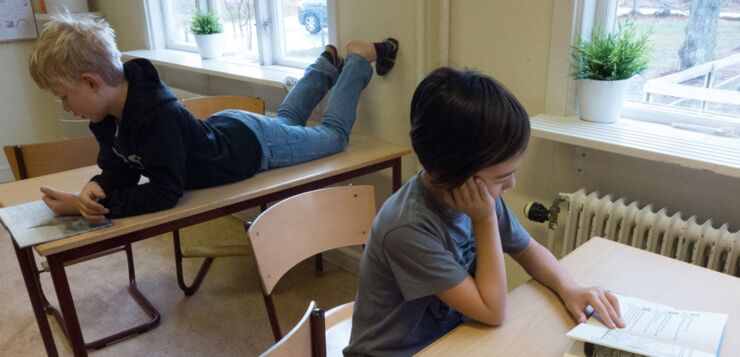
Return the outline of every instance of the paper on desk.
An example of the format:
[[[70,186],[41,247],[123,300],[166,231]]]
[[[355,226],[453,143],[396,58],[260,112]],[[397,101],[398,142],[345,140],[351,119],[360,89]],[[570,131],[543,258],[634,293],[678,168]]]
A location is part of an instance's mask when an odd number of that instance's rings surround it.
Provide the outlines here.
[[[696,357],[715,356],[719,349],[728,314],[681,310],[647,301],[622,295],[618,295],[623,320],[627,326],[623,329],[608,329],[593,316],[585,323],[579,325],[566,334],[570,337],[580,340],[629,352],[658,357],[669,356],[681,357],[688,356]]]
[[[63,238],[106,227],[111,226],[112,222],[107,219],[101,223],[93,224],[86,221],[81,215],[56,215],[43,201],[39,200],[28,203],[0,209],[0,219],[18,245],[22,248]]]

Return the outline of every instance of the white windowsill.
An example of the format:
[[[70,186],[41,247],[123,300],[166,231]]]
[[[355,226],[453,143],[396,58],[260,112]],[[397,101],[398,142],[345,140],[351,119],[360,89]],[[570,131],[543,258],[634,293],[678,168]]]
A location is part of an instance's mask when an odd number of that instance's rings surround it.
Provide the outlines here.
[[[594,123],[580,120],[574,117],[559,117],[540,114],[531,118],[532,135],[539,138],[655,161],[674,164],[694,169],[703,170],[733,177],[740,178],[740,138],[722,137],[674,128],[666,125],[621,118],[618,122],[611,124]]]
[[[122,53],[125,60],[136,58],[145,58],[158,65],[174,68],[225,78],[282,88],[284,78],[289,75],[298,78],[303,76],[303,69],[273,65],[263,66],[248,63],[240,64],[224,61],[218,59],[202,60],[199,54],[182,51],[170,50],[135,50]]]

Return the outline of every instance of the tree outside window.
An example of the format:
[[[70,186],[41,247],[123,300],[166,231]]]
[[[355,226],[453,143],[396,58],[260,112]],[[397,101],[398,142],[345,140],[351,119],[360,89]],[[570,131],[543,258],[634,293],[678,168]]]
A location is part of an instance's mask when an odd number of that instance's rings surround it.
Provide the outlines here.
[[[649,70],[643,75],[633,79],[627,100],[728,116],[740,121],[740,0],[622,0],[618,2],[617,19],[622,22],[628,17],[632,18],[641,30],[652,29],[653,54]]]

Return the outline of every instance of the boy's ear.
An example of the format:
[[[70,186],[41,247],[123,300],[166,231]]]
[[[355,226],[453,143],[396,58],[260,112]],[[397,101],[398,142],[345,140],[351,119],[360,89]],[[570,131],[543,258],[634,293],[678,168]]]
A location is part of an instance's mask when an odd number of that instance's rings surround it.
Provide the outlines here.
[[[93,74],[87,73],[83,73],[81,77],[82,77],[82,81],[91,89],[95,91],[99,90],[102,84],[101,79],[97,76]]]

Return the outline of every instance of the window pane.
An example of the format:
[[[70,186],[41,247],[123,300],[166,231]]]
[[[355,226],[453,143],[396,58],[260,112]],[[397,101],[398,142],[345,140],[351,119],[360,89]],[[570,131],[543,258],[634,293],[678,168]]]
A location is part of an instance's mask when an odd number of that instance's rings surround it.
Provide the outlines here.
[[[256,26],[255,5],[255,0],[217,0],[215,3],[215,9],[224,26],[224,49],[226,55],[234,55],[238,57],[231,60],[254,62],[258,61],[258,47]]]
[[[312,62],[323,50],[324,46],[328,43],[328,13],[326,0],[276,0],[279,19],[276,25],[281,38],[279,40],[280,45],[278,62],[284,64],[297,63],[301,62],[306,63]]]
[[[182,46],[195,48],[195,40],[189,29],[190,20],[196,11],[196,0],[167,0],[164,14],[167,18],[167,29],[169,41],[168,47],[182,48]]]
[[[629,16],[633,17],[638,28],[645,30],[651,27],[653,32],[651,36],[653,50],[649,69],[643,75],[633,78],[628,96],[629,100],[689,110],[716,113],[727,115],[740,119],[740,35],[740,0],[620,0],[618,11],[618,20],[623,21]]]

